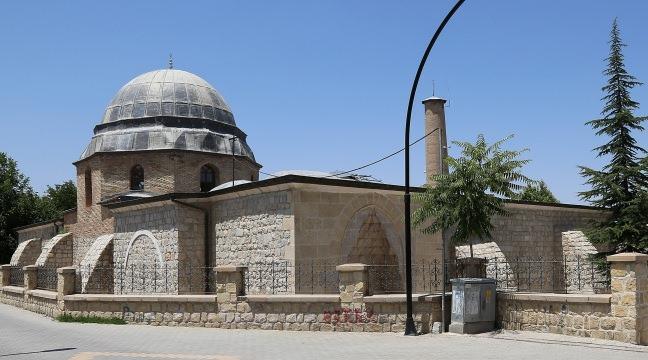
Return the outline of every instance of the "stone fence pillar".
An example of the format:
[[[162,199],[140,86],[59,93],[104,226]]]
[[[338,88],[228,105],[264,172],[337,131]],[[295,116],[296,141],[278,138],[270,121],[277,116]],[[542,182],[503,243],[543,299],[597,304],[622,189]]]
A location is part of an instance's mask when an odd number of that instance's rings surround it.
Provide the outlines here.
[[[343,307],[355,308],[362,307],[364,296],[371,295],[371,292],[368,286],[368,266],[364,264],[356,263],[346,264],[337,266],[336,269],[339,274],[339,282],[340,300]]]
[[[232,265],[216,266],[214,269],[216,273],[216,289],[219,312],[236,312],[236,305],[238,296],[243,296],[245,293],[244,275],[247,268],[245,267]]]
[[[611,289],[612,293],[611,304],[611,314],[618,319],[615,330],[614,340],[638,344],[648,345],[648,255],[636,253],[622,253],[606,257],[611,266]]]
[[[8,265],[1,265],[0,268],[0,286],[9,286],[10,284],[10,276],[11,266],[7,264]]]
[[[38,267],[35,265],[29,265],[23,267],[24,277],[24,286],[25,290],[31,290],[36,289],[37,285],[37,277]]]
[[[76,267],[63,267],[57,269],[57,291],[59,299],[62,299],[63,296],[73,294],[75,290]]]

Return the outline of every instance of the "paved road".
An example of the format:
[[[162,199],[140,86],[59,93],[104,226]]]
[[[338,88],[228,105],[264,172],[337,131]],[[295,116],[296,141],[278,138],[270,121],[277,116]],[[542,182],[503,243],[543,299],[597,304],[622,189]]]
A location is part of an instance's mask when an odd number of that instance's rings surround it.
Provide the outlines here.
[[[516,359],[585,359],[589,360],[604,359],[648,359],[648,348],[612,342],[544,334],[507,332],[474,336],[444,335],[427,335],[416,337],[405,337],[399,334],[334,333],[206,329],[202,328],[180,328],[131,325],[105,325],[60,323],[33,313],[0,304],[0,360],[47,359],[100,360],[149,359],[212,359],[216,360],[257,359],[441,359]]]

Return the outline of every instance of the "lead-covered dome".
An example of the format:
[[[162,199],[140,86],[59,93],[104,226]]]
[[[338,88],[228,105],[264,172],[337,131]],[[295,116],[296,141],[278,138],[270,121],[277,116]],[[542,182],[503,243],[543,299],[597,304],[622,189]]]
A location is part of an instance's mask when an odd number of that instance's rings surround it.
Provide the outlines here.
[[[231,110],[220,94],[207,82],[198,76],[189,72],[175,69],[166,69],[153,71],[137,76],[122,87],[105,110],[101,123],[95,126],[94,135],[81,156],[81,160],[98,153],[156,150],[182,150],[244,156],[256,164],[253,153],[246,141],[246,134],[237,127]]]
[[[106,110],[102,122],[107,123],[121,120],[160,116],[169,116],[199,118],[217,121],[233,125],[235,124],[231,110],[223,98],[214,87],[198,76],[183,70],[169,69],[148,72],[138,76],[130,81],[119,90]]]

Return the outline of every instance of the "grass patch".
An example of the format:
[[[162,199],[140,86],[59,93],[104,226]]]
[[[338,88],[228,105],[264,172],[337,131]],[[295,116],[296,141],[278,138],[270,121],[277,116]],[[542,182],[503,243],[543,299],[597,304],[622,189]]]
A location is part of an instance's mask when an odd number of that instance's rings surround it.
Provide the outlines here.
[[[127,322],[120,318],[114,317],[107,318],[94,316],[85,316],[64,314],[56,317],[56,320],[60,322],[86,323],[108,324],[123,325]]]

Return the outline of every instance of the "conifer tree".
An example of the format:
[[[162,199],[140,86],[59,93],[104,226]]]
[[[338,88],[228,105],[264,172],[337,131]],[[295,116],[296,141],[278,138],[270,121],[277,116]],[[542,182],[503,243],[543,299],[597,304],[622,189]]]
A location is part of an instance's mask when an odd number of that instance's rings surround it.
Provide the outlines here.
[[[633,251],[648,252],[648,213],[644,212],[647,206],[648,176],[643,158],[646,152],[637,143],[631,132],[644,130],[642,124],[646,117],[638,117],[633,114],[640,104],[632,99],[630,93],[631,89],[642,84],[626,71],[622,50],[626,45],[622,42],[616,18],[612,26],[610,43],[610,53],[607,59],[607,68],[603,73],[607,78],[607,83],[602,89],[604,93],[604,106],[601,119],[592,120],[587,123],[595,130],[597,135],[608,137],[608,142],[594,149],[600,157],[609,158],[609,162],[600,171],[585,167],[579,167],[590,189],[580,194],[581,198],[596,206],[610,210],[610,216],[604,220],[595,222],[587,234],[592,242],[609,244],[614,252]]]

